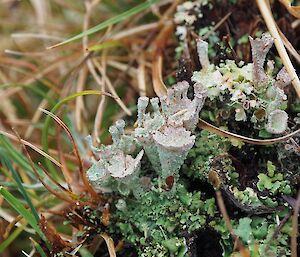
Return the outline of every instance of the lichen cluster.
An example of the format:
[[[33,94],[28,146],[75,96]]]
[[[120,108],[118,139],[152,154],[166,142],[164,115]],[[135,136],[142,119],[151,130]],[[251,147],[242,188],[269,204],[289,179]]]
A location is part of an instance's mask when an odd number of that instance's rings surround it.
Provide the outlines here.
[[[274,70],[274,65],[272,61],[268,61],[267,66],[267,71],[265,71],[264,66],[266,56],[273,43],[273,39],[269,34],[265,34],[259,39],[250,39],[252,49],[253,63],[244,64],[243,62],[236,64],[234,60],[227,60],[221,63],[217,66],[209,63],[208,56],[208,48],[206,43],[202,41],[198,41],[198,52],[202,68],[200,71],[195,71],[192,78],[194,82],[200,83],[206,86],[208,91],[208,96],[211,101],[219,101],[224,102],[224,108],[235,111],[235,121],[240,122],[251,122],[254,128],[260,130],[264,130],[272,134],[282,134],[287,128],[288,115],[284,110],[286,107],[287,96],[283,89],[289,84],[291,80],[284,67],[279,71],[275,79],[273,74]]]
[[[108,146],[102,146],[99,148],[92,147],[94,154],[99,160],[95,162],[87,172],[88,179],[97,191],[108,191],[116,190],[123,195],[128,195],[132,191],[135,196],[139,198],[143,191],[140,181],[140,163],[145,152],[154,169],[162,180],[166,183],[166,191],[174,191],[179,170],[187,156],[188,152],[194,144],[196,138],[192,134],[198,121],[199,113],[204,103],[206,95],[206,91],[200,83],[194,85],[194,97],[191,101],[187,96],[189,85],[186,81],[175,84],[174,88],[169,89],[166,95],[159,98],[152,98],[150,102],[154,113],[145,112],[149,102],[149,98],[145,97],[140,97],[138,101],[138,114],[137,127],[132,135],[124,135],[125,122],[121,120],[109,129],[112,136],[113,144]]]
[[[170,254],[176,256],[188,256],[188,238],[184,236],[194,232],[205,226],[208,216],[213,217],[216,211],[213,198],[205,201],[201,199],[201,193],[199,192],[193,194],[187,192],[184,186],[181,183],[177,188],[176,196],[171,200],[161,193],[157,187],[152,190],[145,193],[136,205],[130,202],[132,201],[119,200],[116,205],[118,210],[116,211],[117,229],[130,243],[137,246],[139,256],[147,257],[158,256],[170,256]]]
[[[110,235],[123,238],[126,244],[134,246],[139,257],[193,256],[194,242],[199,233],[210,229],[219,234],[224,256],[238,256],[227,228],[219,212],[212,192],[219,189],[230,205],[238,210],[230,215],[234,232],[247,247],[253,256],[286,256],[290,254],[288,246],[288,236],[290,232],[290,221],[287,217],[289,208],[282,196],[289,197],[295,193],[293,186],[291,159],[287,162],[286,157],[296,153],[297,143],[284,146],[285,150],[281,151],[263,146],[259,148],[250,147],[231,139],[223,138],[204,130],[200,131],[196,129],[200,116],[216,122],[225,129],[238,127],[242,124],[254,134],[266,137],[284,133],[288,129],[287,98],[285,88],[291,81],[285,69],[276,67],[273,61],[266,61],[267,55],[273,44],[273,38],[268,34],[263,34],[261,38],[249,38],[252,50],[252,62],[246,63],[228,59],[212,64],[210,58],[216,53],[210,54],[211,44],[199,39],[195,43],[201,69],[193,72],[190,85],[187,81],[182,81],[167,90],[166,95],[158,98],[139,97],[137,107],[137,123],[132,133],[125,134],[125,121],[117,121],[109,130],[113,141],[111,145],[94,147],[88,137],[94,156],[93,163],[87,172],[87,176],[93,187],[110,199],[111,219],[113,226],[108,226],[107,231]],[[197,22],[203,18],[202,8],[211,8],[209,1],[189,1],[178,6],[174,20],[177,25],[177,34],[183,48],[189,31],[195,29],[199,35],[202,31],[197,28]],[[287,219],[280,232],[280,237],[275,238],[274,234],[281,220]],[[242,163],[250,159],[251,163]],[[251,169],[251,175],[246,173]]]

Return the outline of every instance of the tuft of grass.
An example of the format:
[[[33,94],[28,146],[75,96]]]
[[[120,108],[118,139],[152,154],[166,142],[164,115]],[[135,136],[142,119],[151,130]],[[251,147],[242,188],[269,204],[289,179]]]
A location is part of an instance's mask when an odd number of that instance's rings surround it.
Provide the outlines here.
[[[69,43],[82,38],[100,31],[106,28],[119,22],[127,19],[134,15],[135,15],[149,8],[154,4],[160,1],[158,0],[147,0],[147,1],[118,15],[114,16],[111,18],[89,29],[70,38],[62,42],[49,47],[46,49],[52,49]]]

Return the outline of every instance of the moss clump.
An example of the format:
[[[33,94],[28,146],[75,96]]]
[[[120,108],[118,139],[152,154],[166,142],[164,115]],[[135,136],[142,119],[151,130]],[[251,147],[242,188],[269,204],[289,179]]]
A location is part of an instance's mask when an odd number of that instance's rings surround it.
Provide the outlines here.
[[[138,200],[123,199],[118,201],[119,205],[121,200],[126,202],[121,208],[117,205],[117,210],[114,215],[114,219],[117,220],[115,233],[119,233],[138,249],[139,256],[169,256],[174,253],[174,256],[189,256],[187,243],[184,235],[188,235],[201,228],[207,224],[207,219],[214,216],[216,212],[214,198],[202,200],[200,192],[192,193],[187,192],[185,188],[182,184],[178,184],[176,196],[170,199],[159,187],[158,180],[156,184],[151,191],[147,192]]]

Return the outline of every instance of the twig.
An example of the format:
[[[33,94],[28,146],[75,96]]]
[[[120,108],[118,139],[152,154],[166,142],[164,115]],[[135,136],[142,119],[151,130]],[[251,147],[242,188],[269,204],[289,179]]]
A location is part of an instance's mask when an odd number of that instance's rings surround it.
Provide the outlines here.
[[[240,254],[244,257],[250,257],[249,249],[246,248],[243,244],[239,238],[234,232],[233,228],[231,224],[230,219],[226,210],[226,209],[221,192],[218,190],[216,193],[217,203],[223,218],[225,222],[226,226],[230,233],[234,241],[234,244],[237,246],[233,248],[237,248]]]
[[[231,16],[232,12],[230,12],[226,14],[214,27],[203,36],[202,40],[204,40],[208,39],[210,35],[220,27],[227,19]]]
[[[300,206],[300,189],[298,192],[295,208],[294,206],[294,213],[292,219],[292,224],[291,241],[291,256],[293,257],[297,257],[297,245],[298,227],[298,218]]]
[[[267,256],[267,252],[269,248],[271,243],[276,239],[279,234],[280,231],[283,227],[288,221],[291,216],[291,212],[289,212],[289,214],[288,212],[282,220],[281,220],[279,225],[278,225],[273,233],[272,237],[268,241],[263,252],[264,255]]]

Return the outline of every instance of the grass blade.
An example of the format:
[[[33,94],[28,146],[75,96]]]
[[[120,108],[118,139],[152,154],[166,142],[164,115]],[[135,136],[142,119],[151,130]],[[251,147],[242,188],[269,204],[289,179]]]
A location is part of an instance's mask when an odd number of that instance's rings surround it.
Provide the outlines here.
[[[12,175],[18,186],[18,190],[20,191],[27,203],[31,210],[33,215],[38,223],[39,221],[39,217],[38,213],[33,204],[27,193],[27,192],[23,186],[22,181],[19,175],[14,169],[8,160],[4,159],[3,161],[2,159],[2,165],[7,167],[7,169],[11,171]]]
[[[94,90],[86,90],[84,91],[78,92],[73,94],[66,97],[60,101],[51,109],[51,113],[55,114],[55,113],[62,105],[75,98],[79,96],[90,95],[100,95],[105,94],[100,91]],[[48,152],[48,138],[49,128],[51,120],[51,117],[47,115],[42,132],[42,143],[43,149],[47,154]],[[45,162],[51,174],[55,177],[57,177],[57,174],[55,169],[52,163],[47,159],[45,159]]]
[[[23,225],[15,229],[9,236],[9,237],[0,244],[0,253],[3,253],[8,246],[13,242],[16,240],[16,239],[24,229],[26,225],[27,224],[23,224]]]
[[[66,44],[84,37],[95,33],[117,23],[130,17],[138,13],[147,9],[147,8],[151,7],[151,5],[159,1],[160,0],[149,0],[128,10],[105,21],[87,30],[68,39],[62,42],[52,46],[51,46],[46,49],[52,49]]]
[[[40,243],[37,243],[34,239],[30,238],[30,239],[32,242],[34,246],[37,250],[37,251],[40,255],[42,257],[47,257],[47,255],[39,244]]]
[[[46,239],[44,235],[40,229],[35,218],[32,213],[31,213],[22,205],[20,201],[16,198],[9,192],[4,188],[2,187],[0,187],[0,193],[4,198],[18,213],[24,217],[24,218],[31,226],[44,241],[46,241]]]

